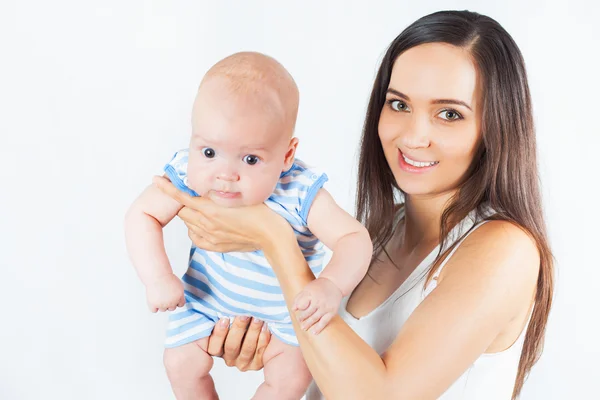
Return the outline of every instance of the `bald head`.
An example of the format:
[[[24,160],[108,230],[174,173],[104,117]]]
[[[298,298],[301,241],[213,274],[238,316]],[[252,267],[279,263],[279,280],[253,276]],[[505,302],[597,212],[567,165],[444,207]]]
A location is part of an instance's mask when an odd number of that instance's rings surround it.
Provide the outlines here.
[[[287,70],[277,61],[271,57],[255,52],[240,52],[229,56],[221,60],[211,67],[204,77],[199,88],[200,93],[204,86],[217,86],[228,94],[242,98],[249,105],[257,106],[263,111],[282,121],[291,135],[294,128],[297,116],[299,101],[299,94],[297,86],[294,80]]]

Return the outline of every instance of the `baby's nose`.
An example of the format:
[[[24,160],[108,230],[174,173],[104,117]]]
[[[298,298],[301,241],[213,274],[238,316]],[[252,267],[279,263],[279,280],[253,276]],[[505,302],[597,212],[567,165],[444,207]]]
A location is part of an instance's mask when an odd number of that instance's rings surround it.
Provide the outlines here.
[[[219,180],[231,182],[235,182],[239,180],[239,175],[236,171],[232,170],[225,170],[220,173],[219,173],[217,177]]]

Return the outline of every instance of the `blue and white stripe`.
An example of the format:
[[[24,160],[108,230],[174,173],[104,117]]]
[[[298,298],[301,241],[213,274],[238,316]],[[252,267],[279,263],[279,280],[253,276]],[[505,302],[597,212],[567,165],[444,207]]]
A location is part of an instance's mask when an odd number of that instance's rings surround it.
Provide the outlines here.
[[[232,317],[240,315],[252,316],[267,322],[272,333],[284,342],[293,345],[298,345],[282,292],[274,272],[261,251],[220,253],[206,251],[192,246],[188,270],[182,278],[185,290],[186,306],[171,313],[167,329],[166,347],[176,347],[210,335],[215,324],[221,317]],[[321,272],[324,255],[323,244],[309,230],[307,224],[308,211],[318,191],[327,180],[326,174],[310,169],[301,160],[296,160],[292,167],[281,175],[274,191],[265,204],[287,220],[294,230],[300,247],[312,271],[317,275]],[[192,195],[198,195],[187,186],[187,171],[188,149],[176,153],[164,169],[170,180],[180,189]]]

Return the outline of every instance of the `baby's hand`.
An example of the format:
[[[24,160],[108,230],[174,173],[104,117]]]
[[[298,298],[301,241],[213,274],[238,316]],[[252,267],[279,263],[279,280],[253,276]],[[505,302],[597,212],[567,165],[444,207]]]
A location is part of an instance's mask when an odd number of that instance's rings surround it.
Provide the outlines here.
[[[342,292],[333,282],[326,278],[318,278],[307,285],[297,296],[294,303],[294,311],[298,311],[298,319],[303,330],[307,331],[313,327],[312,333],[316,335],[323,330],[337,313],[342,299]]]
[[[183,285],[180,279],[173,274],[169,274],[161,277],[148,284],[146,287],[146,294],[148,306],[153,313],[159,311],[172,311],[185,305],[185,301]]]

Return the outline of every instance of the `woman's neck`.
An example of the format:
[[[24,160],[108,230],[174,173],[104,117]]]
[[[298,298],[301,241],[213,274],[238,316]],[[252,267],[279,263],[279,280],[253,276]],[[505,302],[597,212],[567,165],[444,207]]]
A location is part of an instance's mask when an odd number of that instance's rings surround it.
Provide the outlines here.
[[[441,217],[446,206],[454,193],[445,193],[440,195],[430,196],[414,196],[406,195],[405,200],[405,217],[404,224],[403,245],[413,248],[422,243],[429,243],[433,241],[437,242],[439,238]]]

